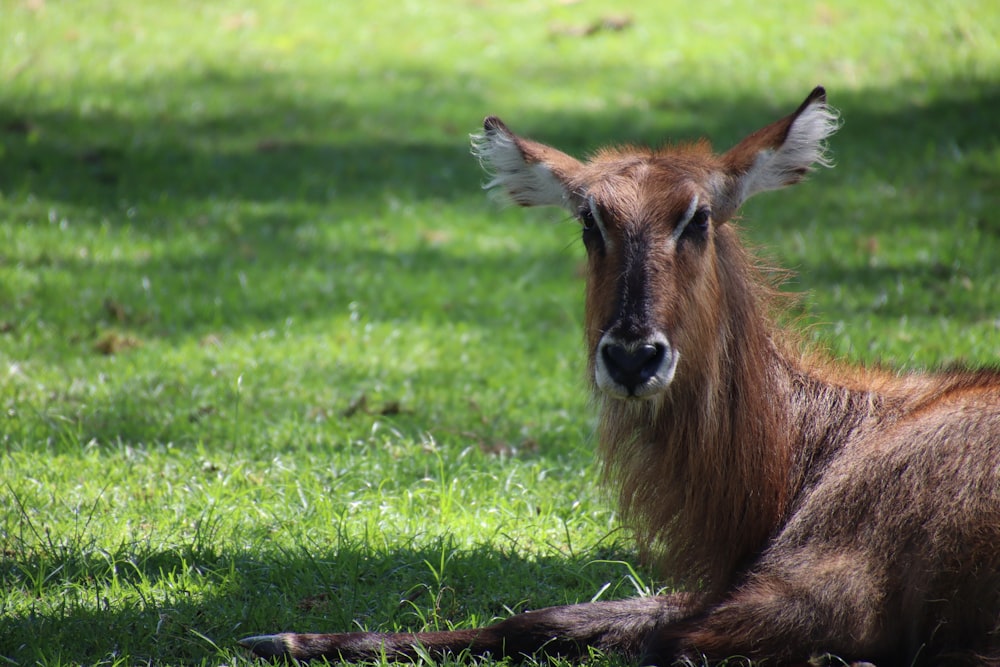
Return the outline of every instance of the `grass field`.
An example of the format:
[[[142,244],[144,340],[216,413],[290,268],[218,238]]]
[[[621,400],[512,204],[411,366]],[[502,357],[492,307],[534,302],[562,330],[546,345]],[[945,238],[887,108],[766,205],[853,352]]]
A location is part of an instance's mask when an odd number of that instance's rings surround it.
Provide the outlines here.
[[[794,190],[761,196],[743,210],[746,233],[775,262],[798,272],[788,289],[805,293],[795,317],[817,343],[856,361],[905,368],[1000,363],[1000,10],[992,0],[733,3],[603,2],[256,2],[0,0],[0,664],[242,664],[235,640],[249,634],[280,630],[417,629],[477,625],[522,609],[654,590],[663,580],[634,564],[634,549],[597,484],[580,340],[582,250],[576,227],[559,212],[502,209],[484,199],[467,139],[488,112],[502,116],[513,129],[581,155],[606,143],[681,140],[709,134],[720,149],[794,108],[815,84],[824,84],[846,123],[831,143],[838,166]]]

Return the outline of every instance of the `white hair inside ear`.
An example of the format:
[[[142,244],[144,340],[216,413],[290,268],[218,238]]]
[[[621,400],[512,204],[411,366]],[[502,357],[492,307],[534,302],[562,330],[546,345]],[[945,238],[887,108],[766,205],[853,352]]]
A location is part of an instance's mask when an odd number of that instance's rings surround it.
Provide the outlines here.
[[[798,182],[815,167],[832,167],[833,163],[827,152],[825,140],[840,127],[839,114],[821,98],[804,108],[791,124],[784,142],[778,148],[761,151],[743,179],[741,200],[745,200],[756,193],[778,189]]]
[[[483,186],[492,195],[502,199],[509,199],[522,206],[552,206],[569,207],[569,196],[563,184],[544,162],[528,162],[515,136],[498,121],[494,126],[488,123],[484,133],[472,135],[472,151],[490,178]]]

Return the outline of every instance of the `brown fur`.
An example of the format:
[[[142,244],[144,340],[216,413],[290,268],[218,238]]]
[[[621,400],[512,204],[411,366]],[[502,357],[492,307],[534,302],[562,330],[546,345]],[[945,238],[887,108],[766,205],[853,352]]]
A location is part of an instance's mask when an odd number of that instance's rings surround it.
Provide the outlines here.
[[[713,663],[734,655],[785,665],[817,664],[828,654],[884,665],[1000,664],[1000,373],[990,370],[901,375],[848,366],[802,352],[794,337],[774,324],[775,293],[746,250],[730,218],[749,195],[798,182],[814,164],[825,164],[822,142],[835,128],[835,118],[818,88],[795,113],[753,134],[719,157],[703,143],[654,151],[631,148],[601,151],[588,163],[512,134],[498,119],[488,119],[476,150],[495,176],[490,186],[503,188],[521,205],[562,205],[580,216],[589,257],[585,325],[590,370],[600,415],[598,434],[606,477],[643,551],[690,593],[639,600],[585,604],[537,610],[479,630],[416,634],[271,635],[247,639],[245,644],[264,656],[371,658],[380,654],[413,658],[418,643],[437,655],[458,650],[514,656],[542,651],[585,656],[589,647],[619,651],[657,665],[704,658]]]
[[[774,347],[770,327],[759,311],[766,306],[767,292],[744,257],[731,226],[716,234],[716,261],[727,269],[695,301],[714,303],[741,293],[746,302],[732,304],[725,314],[715,314],[690,334],[691,346],[705,346],[690,358],[684,356],[673,383],[660,402],[633,402],[603,399],[598,434],[609,486],[617,491],[625,519],[639,531],[639,544],[650,551],[663,572],[683,583],[717,592],[731,584],[734,573],[758,550],[785,511],[788,498],[787,480],[792,460],[787,414],[765,398],[773,396],[781,379],[765,364]],[[607,295],[594,294],[591,299],[608,299]]]

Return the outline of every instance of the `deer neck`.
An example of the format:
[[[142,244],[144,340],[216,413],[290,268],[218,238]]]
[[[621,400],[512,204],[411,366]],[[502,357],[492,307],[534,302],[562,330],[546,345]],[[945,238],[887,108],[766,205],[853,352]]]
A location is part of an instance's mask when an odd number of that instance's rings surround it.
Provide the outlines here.
[[[724,303],[713,350],[678,373],[668,390],[655,401],[629,401],[602,399],[598,433],[608,486],[616,490],[624,521],[635,530],[641,551],[679,584],[713,593],[724,589],[762,548],[784,518],[794,489],[794,438],[789,408],[793,385],[789,366],[774,336],[775,329],[765,315],[767,294],[757,291],[749,263],[745,271],[722,275],[723,293],[733,295],[731,303]]]

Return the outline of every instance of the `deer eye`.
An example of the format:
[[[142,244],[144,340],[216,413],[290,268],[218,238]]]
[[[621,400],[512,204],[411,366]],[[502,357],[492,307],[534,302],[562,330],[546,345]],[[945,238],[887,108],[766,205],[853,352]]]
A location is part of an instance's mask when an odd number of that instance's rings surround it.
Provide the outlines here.
[[[590,196],[578,210],[577,215],[582,227],[582,234],[584,245],[590,250],[604,251],[606,229],[603,222],[599,208],[593,196]]]
[[[702,207],[697,209],[686,226],[683,232],[683,236],[688,236],[694,238],[703,238],[707,232],[710,218],[710,209]]]

